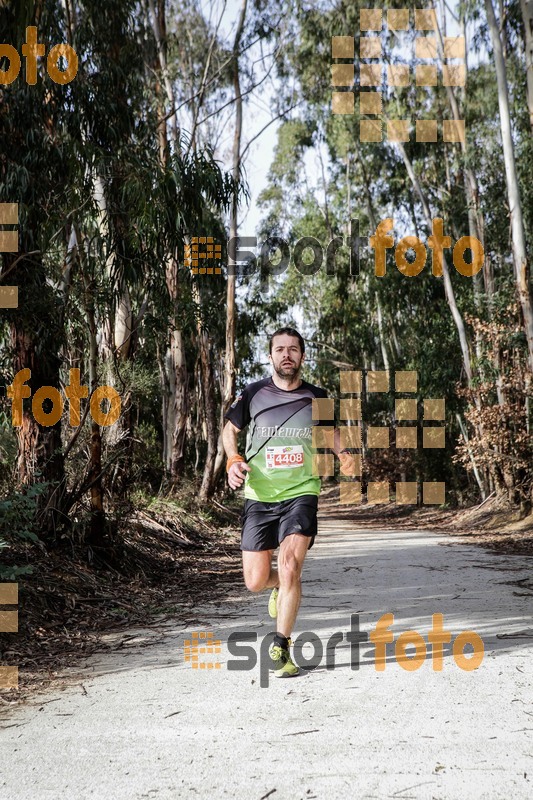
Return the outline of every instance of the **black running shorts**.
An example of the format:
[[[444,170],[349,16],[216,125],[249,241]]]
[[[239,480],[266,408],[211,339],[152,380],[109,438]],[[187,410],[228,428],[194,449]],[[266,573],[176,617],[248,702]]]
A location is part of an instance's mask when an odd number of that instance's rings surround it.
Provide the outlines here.
[[[267,503],[246,499],[242,519],[243,526],[241,540],[241,550],[250,551],[259,551],[276,549],[285,537],[293,533],[299,533],[311,538],[309,549],[313,545],[317,530],[317,517],[318,495],[303,495],[298,497],[279,502]]]

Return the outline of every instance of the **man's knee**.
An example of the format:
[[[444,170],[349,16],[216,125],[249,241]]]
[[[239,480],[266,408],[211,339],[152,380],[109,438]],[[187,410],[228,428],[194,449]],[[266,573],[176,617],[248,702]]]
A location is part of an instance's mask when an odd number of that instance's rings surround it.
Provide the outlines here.
[[[291,586],[298,582],[301,576],[302,565],[295,555],[289,552],[284,558],[280,558],[278,565],[279,576],[281,585]]]
[[[271,569],[272,551],[243,551],[243,573],[245,584],[248,590],[254,592],[259,592],[265,588],[269,580]]]
[[[304,561],[310,540],[302,535],[293,534],[285,538],[281,545],[278,560],[278,568],[281,585],[290,586],[296,584],[300,581]]]
[[[259,573],[252,573],[244,576],[245,580],[245,584],[248,590],[252,592],[258,592],[262,591],[265,587],[269,576],[265,576]]]

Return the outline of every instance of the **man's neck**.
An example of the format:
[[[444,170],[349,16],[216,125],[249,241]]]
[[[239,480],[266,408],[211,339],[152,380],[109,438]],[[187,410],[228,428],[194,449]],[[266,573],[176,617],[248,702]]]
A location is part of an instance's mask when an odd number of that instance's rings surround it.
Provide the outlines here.
[[[286,391],[291,391],[298,388],[301,385],[302,381],[298,373],[292,378],[283,378],[279,376],[275,371],[272,376],[272,379],[275,385],[279,388]]]

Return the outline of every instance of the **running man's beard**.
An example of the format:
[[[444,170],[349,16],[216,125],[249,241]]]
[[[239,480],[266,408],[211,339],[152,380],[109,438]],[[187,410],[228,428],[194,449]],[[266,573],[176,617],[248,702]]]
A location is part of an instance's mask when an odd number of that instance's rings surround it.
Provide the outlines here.
[[[297,376],[300,370],[300,366],[284,367],[280,366],[274,368],[279,377],[284,378],[293,378]]]

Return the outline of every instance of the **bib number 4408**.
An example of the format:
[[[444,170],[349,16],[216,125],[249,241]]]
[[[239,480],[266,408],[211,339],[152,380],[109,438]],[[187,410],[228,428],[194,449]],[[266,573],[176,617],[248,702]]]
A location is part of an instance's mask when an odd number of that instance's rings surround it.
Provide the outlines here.
[[[280,446],[278,447],[268,447],[266,454],[266,464],[267,468],[291,468],[303,466],[304,462],[303,446],[298,446],[286,447]]]

